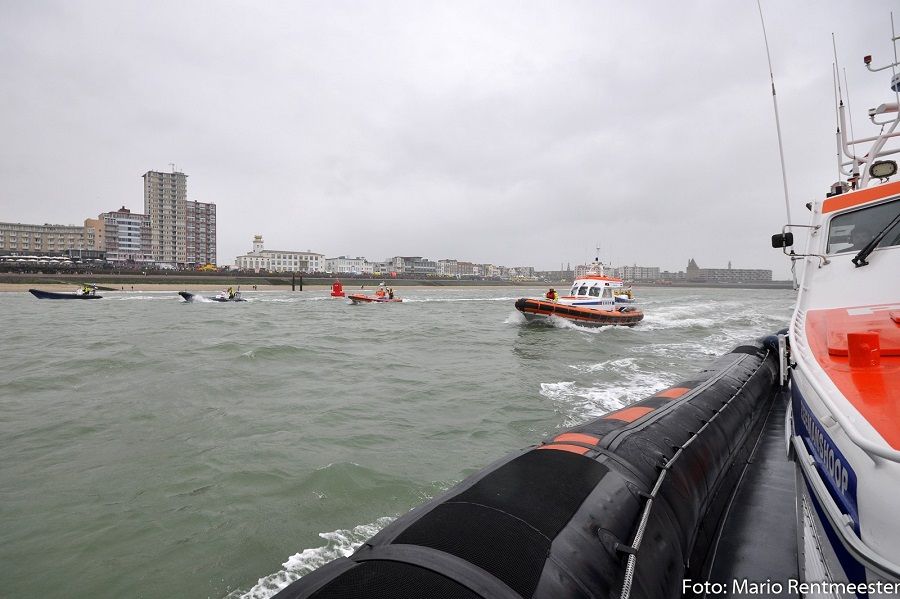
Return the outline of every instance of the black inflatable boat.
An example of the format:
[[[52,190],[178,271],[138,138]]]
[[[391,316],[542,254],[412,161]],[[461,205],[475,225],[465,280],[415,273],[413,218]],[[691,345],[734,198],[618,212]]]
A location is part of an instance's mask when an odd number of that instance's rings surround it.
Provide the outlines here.
[[[39,299],[68,300],[75,299],[82,300],[101,299],[102,296],[91,294],[69,293],[52,292],[35,289],[29,289],[30,293]]]
[[[217,295],[212,297],[204,298],[211,301],[220,302],[245,302],[248,300],[241,298],[240,293],[236,293],[234,297],[230,298],[222,295]],[[196,295],[185,291],[182,291],[177,293],[187,302],[193,302]]]
[[[280,599],[393,598],[666,598],[695,595],[685,581],[734,576],[737,570],[714,560],[723,534],[740,536],[755,527],[751,520],[743,530],[723,529],[729,508],[741,502],[738,490],[762,438],[770,438],[778,455],[778,433],[760,434],[783,418],[783,399],[779,393],[777,351],[771,339],[737,347],[692,378],[627,407],[571,429],[503,459],[393,522],[348,557],[333,561],[289,585],[276,596]],[[758,563],[775,556],[775,548],[757,542]],[[787,513],[786,523],[793,522],[792,498],[786,508],[767,506],[766,512]],[[792,538],[791,525],[774,524],[788,541]],[[773,416],[773,406],[780,406],[782,416]]]

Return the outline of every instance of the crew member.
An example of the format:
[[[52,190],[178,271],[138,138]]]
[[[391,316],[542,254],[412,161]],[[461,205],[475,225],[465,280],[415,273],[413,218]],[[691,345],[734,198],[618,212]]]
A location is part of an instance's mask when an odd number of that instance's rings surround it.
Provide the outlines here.
[[[548,291],[545,296],[548,300],[556,302],[559,298],[558,292],[553,288],[551,287]]]
[[[390,299],[394,299],[394,292],[393,288],[389,288],[388,291],[389,300]]]
[[[234,299],[235,295],[234,289],[233,287],[229,287],[227,291],[228,300],[229,299]]]

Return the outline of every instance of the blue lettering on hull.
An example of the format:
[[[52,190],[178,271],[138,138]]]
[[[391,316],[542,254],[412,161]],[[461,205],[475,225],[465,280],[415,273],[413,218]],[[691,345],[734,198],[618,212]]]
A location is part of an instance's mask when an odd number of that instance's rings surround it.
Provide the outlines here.
[[[792,387],[792,406],[794,433],[800,436],[807,450],[814,460],[818,471],[830,494],[843,513],[851,517],[855,533],[859,535],[859,521],[857,503],[857,477],[845,456],[841,452],[812,412],[794,383]],[[815,511],[831,546],[850,583],[866,583],[866,569],[844,546],[839,537],[839,533],[833,529],[810,484],[806,481],[807,490]],[[864,592],[855,594],[860,599],[866,599],[869,595]]]
[[[792,405],[795,433],[801,437],[808,451],[815,461],[816,466],[832,497],[843,512],[851,517],[856,534],[860,535],[857,499],[857,477],[849,462],[814,415],[798,390],[796,385],[792,385]]]

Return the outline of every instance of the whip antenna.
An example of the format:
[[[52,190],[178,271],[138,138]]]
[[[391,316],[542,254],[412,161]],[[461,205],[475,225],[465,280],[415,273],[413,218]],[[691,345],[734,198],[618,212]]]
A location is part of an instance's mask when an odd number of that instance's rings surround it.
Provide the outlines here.
[[[760,0],[757,0],[757,3],[761,21],[769,70],[772,93],[776,127],[779,152],[781,166],[786,210],[787,220],[788,224],[792,222],[790,210],[788,186],[787,181],[780,123],[774,79],[770,53],[762,10]]]

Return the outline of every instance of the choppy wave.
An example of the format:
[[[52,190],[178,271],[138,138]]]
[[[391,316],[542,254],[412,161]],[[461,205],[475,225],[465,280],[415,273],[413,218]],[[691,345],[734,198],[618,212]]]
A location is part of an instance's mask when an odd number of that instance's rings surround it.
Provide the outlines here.
[[[305,549],[291,556],[282,564],[283,569],[259,579],[256,585],[246,591],[237,590],[227,595],[225,599],[267,599],[291,583],[306,574],[337,558],[349,556],[364,542],[395,519],[387,516],[379,518],[373,522],[356,526],[350,529],[340,529],[330,532],[319,533],[320,537],[325,540],[325,544],[317,547]]]

